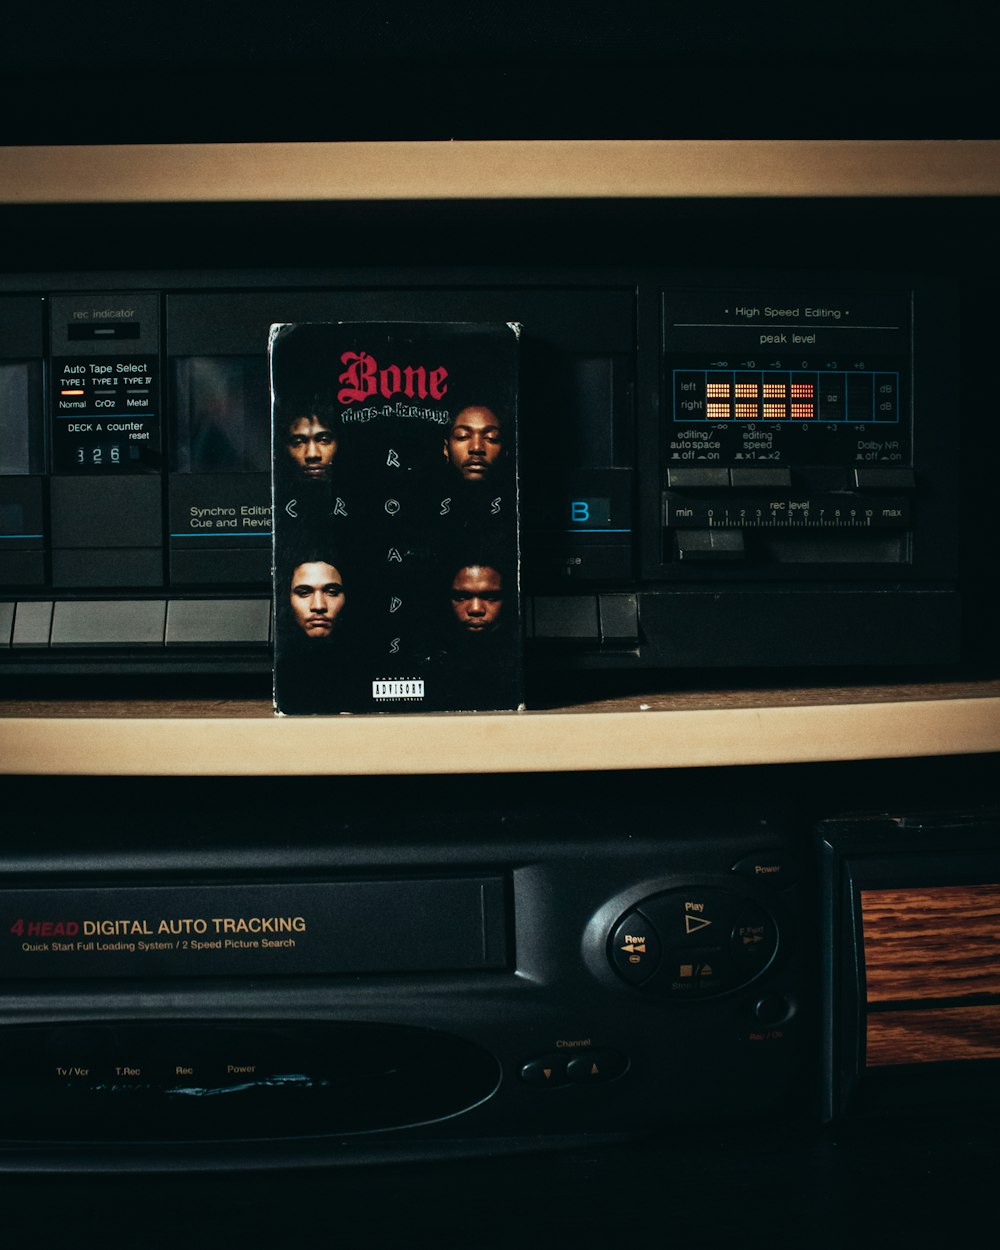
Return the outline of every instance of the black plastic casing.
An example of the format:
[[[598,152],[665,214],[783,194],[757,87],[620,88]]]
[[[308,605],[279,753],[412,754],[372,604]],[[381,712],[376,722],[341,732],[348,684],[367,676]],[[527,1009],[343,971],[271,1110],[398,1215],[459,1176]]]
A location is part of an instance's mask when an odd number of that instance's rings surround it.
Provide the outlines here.
[[[56,346],[67,311],[90,304],[156,308],[159,342],[154,381],[162,404],[161,447],[124,473],[113,467],[66,469],[63,425],[49,411],[49,455],[42,468],[0,478],[11,517],[23,517],[24,536],[0,539],[0,670],[18,674],[266,673],[270,666],[269,594],[268,463],[246,452],[240,469],[213,470],[211,457],[192,470],[178,436],[185,418],[178,374],[189,361],[240,362],[247,372],[243,441],[258,445],[267,419],[265,348],[271,322],[306,320],[517,320],[523,328],[522,522],[528,658],[544,668],[621,671],[758,666],[808,667],[953,663],[962,656],[959,540],[962,497],[959,426],[958,300],[941,279],[907,272],[553,265],[530,267],[270,269],[10,274],[0,297],[11,342],[5,360],[36,362],[50,409],[56,404]],[[748,500],[770,516],[771,501],[831,500],[862,516],[901,505],[905,520],[894,529],[750,527],[722,525],[721,550],[703,554],[709,530],[690,536],[665,524],[670,437],[677,432],[667,363],[673,350],[664,304],[667,293],[731,291],[779,301],[783,292],[814,292],[816,303],[889,298],[907,310],[898,337],[900,467],[913,472],[903,490],[857,487],[851,437],[818,475],[786,430],[782,466],[791,472],[791,484],[753,487]],[[728,502],[747,492],[696,487],[681,500],[724,517]],[[148,358],[148,342],[124,340],[85,346],[115,362]],[[831,352],[824,343],[810,348],[810,368],[823,370]],[[221,509],[228,518],[216,532],[209,517]],[[782,347],[785,372],[800,365]],[[866,332],[855,331],[851,346],[866,347]],[[761,368],[775,352],[760,348]]]
[[[237,891],[254,884],[382,882],[398,909],[387,928],[419,935],[379,952],[380,972],[300,975],[187,976],[174,974],[5,981],[0,1037],[9,1085],[6,1116],[0,1116],[0,1167],[19,1169],[185,1168],[302,1165],[541,1148],[717,1120],[757,1121],[802,1105],[810,1043],[796,883],[789,834],[778,819],[749,821],[729,811],[711,818],[667,817],[655,834],[639,832],[640,817],[622,816],[619,833],[545,835],[536,818],[507,819],[474,845],[459,842],[456,823],[438,824],[435,838],[345,837],[334,846],[246,839],[238,854],[209,833],[202,848],[173,849],[148,832],[141,846],[8,854],[2,868],[5,888],[38,891],[38,898],[62,898],[62,915],[75,915],[74,890],[118,890],[121,915],[132,914],[136,890],[205,888],[222,914]],[[255,1114],[186,1119],[177,1097],[94,1072],[74,1082],[31,1059],[19,1039],[27,1028],[41,1049],[92,1045],[95,1024],[118,1036],[119,1056],[137,1039],[147,1050],[165,1029],[184,1033],[185,1054],[198,1056],[198,1039],[278,1027],[291,1039],[282,1058],[294,1061],[297,1028],[312,1046],[317,1034],[370,1030],[405,1065],[415,1036],[429,1058],[421,1124],[407,1124],[374,1082],[367,1124],[363,1108],[346,1130],[332,1100],[329,1131],[318,1130],[311,1095],[264,1088],[249,1096]],[[777,944],[760,973],[721,992],[683,1001],[626,983],[609,962],[609,937],[619,919],[654,894],[680,888],[696,897],[705,888],[763,908],[777,927]],[[429,894],[418,882],[472,879],[503,882],[506,912],[504,949],[492,942],[488,968],[407,973],[422,957],[419,933],[432,935],[432,959],[446,963],[436,929],[449,923],[448,913],[420,914]],[[530,1083],[521,1070],[534,1060],[556,1067],[581,1056],[602,1068],[594,1082]],[[765,884],[731,868],[748,857],[784,864],[783,885]],[[467,1050],[471,1066],[433,1066],[435,1036],[450,1056]],[[317,957],[348,969],[357,956],[350,941]],[[478,937],[461,934],[455,961],[475,961]],[[358,927],[358,949],[379,929],[377,907]],[[24,1137],[28,1059],[32,1067],[33,1129]],[[456,1090],[471,1089],[468,1107],[455,1108]],[[232,1106],[248,1096],[230,1090]],[[415,912],[407,916],[407,883]]]

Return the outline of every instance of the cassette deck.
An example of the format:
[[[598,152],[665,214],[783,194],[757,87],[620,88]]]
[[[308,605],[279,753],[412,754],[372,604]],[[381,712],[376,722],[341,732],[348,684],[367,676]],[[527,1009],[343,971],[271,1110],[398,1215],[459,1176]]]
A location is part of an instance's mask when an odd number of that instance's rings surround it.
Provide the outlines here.
[[[960,657],[958,564],[957,311],[955,294],[937,280],[868,274],[646,269],[478,269],[434,270],[7,276],[0,300],[0,596],[0,666],[8,673],[266,672],[270,666],[270,509],[266,340],[273,321],[502,319],[524,325],[522,469],[529,657],[560,668],[609,670],[948,663]]]

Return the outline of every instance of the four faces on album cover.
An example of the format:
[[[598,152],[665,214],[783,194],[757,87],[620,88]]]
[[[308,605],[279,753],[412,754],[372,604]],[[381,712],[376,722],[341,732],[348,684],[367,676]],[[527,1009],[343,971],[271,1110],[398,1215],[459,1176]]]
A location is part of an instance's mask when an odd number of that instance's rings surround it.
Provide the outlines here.
[[[507,452],[503,421],[493,405],[474,403],[461,406],[441,433],[426,432],[434,447],[431,462],[440,464],[440,479],[433,472],[421,475],[431,494],[440,482],[442,498],[434,504],[441,516],[451,512],[461,537],[450,549],[456,552],[435,593],[447,603],[430,606],[459,657],[469,656],[503,632],[506,617],[517,616],[516,585],[507,568],[516,563],[516,519],[512,534],[507,525],[495,526],[489,542],[491,511],[497,511]],[[361,484],[359,470],[343,454],[345,438],[334,406],[315,397],[276,426],[276,464],[282,464],[280,475],[298,497],[297,511],[306,509],[310,497],[322,496],[325,516],[352,511],[338,496],[342,486]],[[277,595],[287,594],[286,631],[301,644],[329,642],[342,634],[353,589],[353,576],[339,544],[316,537],[333,527],[312,525],[312,540],[288,554]],[[374,510],[369,513],[375,527],[387,532]],[[503,549],[504,532],[512,552]]]

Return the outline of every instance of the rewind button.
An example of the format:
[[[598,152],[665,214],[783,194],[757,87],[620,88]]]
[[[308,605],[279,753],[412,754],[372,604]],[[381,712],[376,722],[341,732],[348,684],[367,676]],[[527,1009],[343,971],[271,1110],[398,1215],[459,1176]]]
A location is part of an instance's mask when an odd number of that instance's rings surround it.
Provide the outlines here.
[[[616,971],[626,980],[633,984],[640,984],[651,976],[659,965],[661,957],[661,946],[658,934],[646,917],[639,912],[632,912],[622,920],[612,934],[609,945],[609,952]]]

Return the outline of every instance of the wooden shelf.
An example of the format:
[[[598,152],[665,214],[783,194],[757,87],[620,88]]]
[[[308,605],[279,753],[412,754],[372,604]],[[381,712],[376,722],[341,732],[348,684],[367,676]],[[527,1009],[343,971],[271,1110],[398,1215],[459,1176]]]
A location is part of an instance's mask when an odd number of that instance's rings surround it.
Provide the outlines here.
[[[11,775],[360,775],[533,772],[673,768],[1000,753],[1000,682],[659,693],[517,714],[306,718],[276,718],[264,700],[10,701],[0,704],[0,773]],[[1000,197],[1000,142],[991,141],[723,141],[196,144],[0,148],[0,205],[263,203],[761,197]]]
[[[634,696],[573,707],[504,714],[276,718],[266,700],[156,700],[117,702],[29,702],[0,704],[0,772],[14,775],[145,776],[414,775],[655,769],[1000,753],[1000,681],[759,691],[695,692]]]
[[[1000,141],[962,141],[708,141],[648,140],[559,141],[499,141],[328,143],[151,144],[94,146],[0,147],[0,204],[171,203],[545,199],[593,199],[759,197],[955,197],[1000,195]]]

